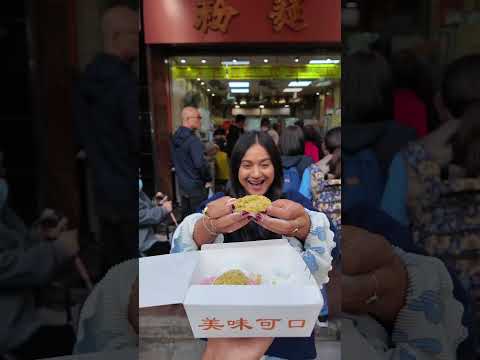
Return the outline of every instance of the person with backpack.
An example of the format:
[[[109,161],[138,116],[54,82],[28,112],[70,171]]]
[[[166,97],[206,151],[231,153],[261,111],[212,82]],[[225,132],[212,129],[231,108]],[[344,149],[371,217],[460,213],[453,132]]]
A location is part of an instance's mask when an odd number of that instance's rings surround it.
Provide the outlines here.
[[[307,168],[304,172],[299,192],[307,198],[312,200],[314,207],[318,210],[325,213],[334,224],[339,231],[341,228],[341,195],[342,191],[341,178],[341,127],[335,127],[327,132],[322,146],[326,155],[319,161]]]
[[[304,134],[301,128],[295,125],[289,126],[283,131],[278,144],[281,156],[283,171],[283,192],[294,191],[299,191],[302,177],[304,172],[313,162],[311,158],[304,155]]]
[[[400,124],[393,119],[393,86],[391,70],[385,59],[378,53],[362,50],[345,57],[342,68],[342,134],[343,138],[342,147],[342,207],[345,211],[359,204],[366,204],[376,208],[380,207],[383,192],[390,164],[396,153],[416,138],[415,130]]]

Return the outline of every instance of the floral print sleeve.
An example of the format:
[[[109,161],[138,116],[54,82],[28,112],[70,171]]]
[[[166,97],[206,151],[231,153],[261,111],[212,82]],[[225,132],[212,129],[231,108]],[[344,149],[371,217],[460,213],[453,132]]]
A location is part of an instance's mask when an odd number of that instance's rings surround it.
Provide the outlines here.
[[[403,154],[408,165],[409,173],[409,189],[410,197],[415,198],[415,201],[419,201],[425,205],[427,205],[437,200],[441,196],[443,185],[441,177],[441,166],[430,157],[423,144],[419,143],[410,143]]]

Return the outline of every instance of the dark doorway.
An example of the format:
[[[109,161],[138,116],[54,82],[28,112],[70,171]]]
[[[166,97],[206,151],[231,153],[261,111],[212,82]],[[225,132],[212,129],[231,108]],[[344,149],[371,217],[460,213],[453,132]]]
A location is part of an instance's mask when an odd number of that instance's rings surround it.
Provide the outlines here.
[[[0,77],[3,82],[2,99],[0,109],[0,149],[4,154],[4,165],[7,172],[6,176],[9,184],[9,202],[11,207],[15,209],[19,216],[29,222],[33,220],[37,212],[38,192],[38,185],[35,181],[38,163],[37,148],[33,132],[34,126],[34,121],[30,81],[30,62],[27,32],[27,10],[23,1],[15,1],[3,10],[0,19],[0,45],[3,50],[0,60]]]

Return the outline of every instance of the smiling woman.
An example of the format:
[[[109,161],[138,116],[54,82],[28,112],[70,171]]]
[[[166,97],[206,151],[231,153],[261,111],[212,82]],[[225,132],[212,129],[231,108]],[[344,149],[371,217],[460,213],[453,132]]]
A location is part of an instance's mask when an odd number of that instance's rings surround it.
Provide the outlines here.
[[[283,174],[280,154],[271,137],[265,132],[252,131],[241,136],[233,150],[231,158],[231,184],[228,194],[219,193],[207,200],[202,213],[198,213],[187,216],[175,231],[172,242],[172,253],[198,250],[204,243],[237,242],[284,238],[301,254],[305,262],[320,286],[327,282],[332,260],[331,251],[335,247],[334,233],[330,228],[329,220],[324,214],[314,210],[310,201],[297,192],[282,193]],[[313,335],[307,338],[277,338],[265,354],[281,358],[312,359],[317,357]],[[235,211],[238,199],[248,196],[265,197],[272,202],[263,213]]]

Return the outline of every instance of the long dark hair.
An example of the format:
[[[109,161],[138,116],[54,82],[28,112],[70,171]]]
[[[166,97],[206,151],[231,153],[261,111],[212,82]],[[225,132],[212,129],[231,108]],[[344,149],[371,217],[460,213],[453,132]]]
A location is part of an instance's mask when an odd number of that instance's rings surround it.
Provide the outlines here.
[[[461,123],[459,130],[452,140],[454,162],[466,169],[467,175],[473,177],[480,176],[480,141],[478,140],[480,135],[480,54],[464,56],[447,66],[442,85],[442,96],[444,104],[452,116],[459,119]]]
[[[480,100],[479,102],[471,106],[464,112],[463,116],[460,120],[462,123],[457,133],[453,144],[454,162],[461,165],[466,171],[466,175],[470,177],[476,177],[480,176]]]
[[[274,167],[274,178],[273,182],[265,196],[273,201],[279,199],[282,194],[283,174],[281,158],[279,152],[270,135],[261,131],[249,131],[251,132],[244,133],[238,140],[232,151],[230,166],[230,180],[229,195],[233,197],[238,198],[247,195],[239,180],[238,175],[242,160],[249,148],[254,145],[257,144],[263,147],[267,152],[271,160]]]
[[[241,135],[233,149],[230,164],[230,185],[227,194],[232,197],[237,198],[247,195],[245,190],[241,184],[238,175],[242,159],[250,147],[257,144],[263,147],[269,155],[274,167],[274,179],[272,184],[265,195],[272,201],[279,200],[282,196],[283,175],[281,159],[279,152],[271,137],[267,133],[260,131],[251,131]],[[251,241],[265,239],[274,239],[282,236],[267,230],[252,222],[245,227],[230,234],[224,234],[225,242],[236,242]]]
[[[280,137],[278,146],[280,150],[281,155],[285,156],[289,156],[304,155],[304,145],[305,139],[303,130],[299,126],[295,125],[290,125],[283,131]]]
[[[371,51],[359,51],[351,55],[346,56],[342,63],[342,122],[347,125],[354,124],[360,125],[367,123],[388,121],[393,119],[393,82],[391,69],[385,58],[379,54]]]

